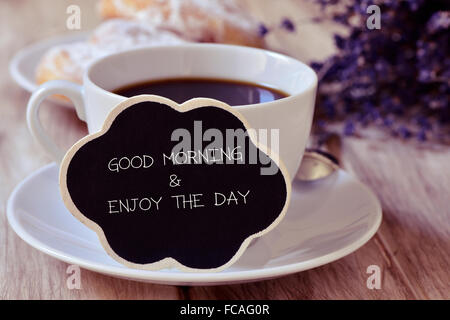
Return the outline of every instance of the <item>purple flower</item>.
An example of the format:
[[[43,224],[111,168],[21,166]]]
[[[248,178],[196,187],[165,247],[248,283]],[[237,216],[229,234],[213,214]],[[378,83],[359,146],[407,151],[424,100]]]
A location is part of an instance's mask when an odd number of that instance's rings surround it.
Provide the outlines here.
[[[259,25],[258,31],[260,36],[263,37],[269,32],[269,30],[266,26],[265,24],[261,23]]]
[[[344,130],[344,135],[349,136],[354,135],[355,131],[355,127],[353,123],[354,122],[348,121],[345,123]]]
[[[392,119],[388,118],[384,118],[383,121],[383,125],[387,127],[391,127],[393,125],[394,121]]]
[[[433,34],[443,30],[449,29],[450,25],[450,11],[438,11],[432,15],[427,24],[427,31],[431,34]]]
[[[379,2],[381,10],[381,30],[368,30],[365,23],[367,16],[366,9],[374,0],[348,0],[344,6],[340,0],[314,0],[322,6],[323,16],[343,24],[349,29],[348,35],[334,35],[334,41],[338,52],[325,61],[311,63],[312,68],[320,71],[321,78],[318,90],[318,99],[317,114],[327,120],[337,120],[344,121],[343,134],[352,135],[364,129],[365,125],[376,124],[391,134],[404,138],[414,137],[422,141],[429,140],[444,141],[450,127],[450,57],[448,53],[450,49],[450,1],[400,0],[387,0]],[[288,30],[294,26],[289,19],[281,25]]]
[[[316,71],[318,71],[323,67],[323,63],[317,62],[313,62],[310,64],[311,68],[312,68]]]
[[[295,30],[295,26],[293,22],[288,18],[284,18],[281,23],[281,27],[289,31],[290,32],[294,32]]]
[[[341,36],[337,34],[335,34],[334,37],[335,44],[337,48],[342,49],[344,49],[346,42],[346,40]]]
[[[419,131],[417,135],[417,139],[422,142],[426,141],[427,139],[426,132],[424,130],[420,130],[422,131]]]
[[[411,131],[407,128],[403,126],[400,126],[397,131],[398,135],[402,138],[406,139],[410,138],[412,134],[411,135]]]

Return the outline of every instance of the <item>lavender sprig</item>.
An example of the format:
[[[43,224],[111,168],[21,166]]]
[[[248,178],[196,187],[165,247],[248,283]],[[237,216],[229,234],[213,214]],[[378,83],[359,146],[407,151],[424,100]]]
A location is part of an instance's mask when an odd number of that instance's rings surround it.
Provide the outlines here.
[[[440,139],[450,138],[450,91],[449,86],[450,80],[449,32],[450,18],[448,2],[428,0],[378,1],[361,0],[349,3],[332,15],[332,19],[348,26],[350,30],[349,37],[335,35],[335,44],[340,52],[323,63],[315,62],[311,65],[323,76],[319,89],[318,115],[330,119],[330,106],[333,105],[333,119],[355,118],[360,127],[379,123],[388,124],[388,129],[393,135],[406,139],[414,137],[421,141],[427,141],[437,126],[439,134],[434,136]],[[380,6],[382,23],[381,30],[368,30],[365,25],[366,12],[365,8],[374,3]],[[343,133],[348,135],[356,132],[355,125],[347,121],[343,128]],[[354,20],[355,15],[359,16],[360,25],[349,24]],[[329,1],[319,1],[325,10],[329,5]],[[342,1],[335,1],[333,6],[339,6]],[[418,118],[422,121],[413,121]]]
[[[395,136],[405,139],[415,138],[419,141],[437,140],[441,142],[450,141],[450,14],[450,2],[438,0],[312,0],[320,5],[324,16],[348,27],[349,36],[335,35],[334,40],[339,53],[324,61],[312,62],[311,66],[318,72],[320,83],[318,93],[316,118],[323,119],[322,123],[345,120],[341,132],[346,135],[353,135],[369,125],[375,125]],[[381,11],[381,29],[370,30],[366,27],[367,7],[373,4],[378,5]],[[299,23],[283,17],[278,28],[290,32],[295,32]],[[265,35],[275,29],[266,27],[261,30],[261,35]],[[314,17],[309,22],[320,22],[324,17]],[[319,130],[326,130],[326,126],[322,126]]]

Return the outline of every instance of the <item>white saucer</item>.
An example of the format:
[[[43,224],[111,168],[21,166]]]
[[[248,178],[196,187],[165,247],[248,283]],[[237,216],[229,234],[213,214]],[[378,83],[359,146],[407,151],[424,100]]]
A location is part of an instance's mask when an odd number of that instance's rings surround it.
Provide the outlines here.
[[[11,60],[9,65],[9,69],[11,76],[20,87],[32,93],[38,86],[35,80],[35,71],[42,57],[47,50],[56,45],[70,43],[87,39],[87,33],[81,32],[72,33],[37,42],[26,47],[17,52]],[[48,100],[53,100],[62,106],[73,107],[72,103],[61,100],[55,100],[51,96]]]
[[[118,277],[163,284],[180,285],[212,285],[254,281],[273,278],[313,268],[331,262],[351,253],[367,242],[376,232],[381,222],[382,216],[380,203],[368,188],[343,171],[339,171],[324,180],[309,184],[295,182],[293,186],[291,204],[284,220],[273,230],[263,237],[256,240],[236,263],[226,270],[218,273],[188,273],[175,270],[148,271],[127,268],[109,257],[101,246],[95,233],[78,221],[66,210],[59,195],[58,180],[58,167],[53,163],[36,171],[17,186],[9,198],[7,206],[7,215],[10,225],[21,238],[35,248],[56,258],[71,264],[76,264],[84,268]]]

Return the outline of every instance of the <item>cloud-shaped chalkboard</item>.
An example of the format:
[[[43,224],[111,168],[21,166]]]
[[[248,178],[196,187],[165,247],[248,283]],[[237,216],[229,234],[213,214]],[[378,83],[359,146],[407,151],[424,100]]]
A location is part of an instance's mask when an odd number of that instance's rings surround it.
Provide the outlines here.
[[[65,205],[74,216],[96,232],[105,250],[116,260],[130,267],[153,270],[170,267],[188,271],[219,271],[234,263],[253,239],[271,230],[284,216],[290,197],[290,180],[281,162],[268,157],[257,145],[255,137],[246,135],[245,139],[233,138],[236,148],[230,151],[228,145],[223,148],[217,147],[222,133],[224,138],[229,130],[246,131],[248,127],[244,118],[228,105],[211,99],[193,99],[181,105],[161,97],[145,95],[128,99],[114,108],[108,116],[101,130],[78,141],[67,153],[61,165],[60,178],[60,189]],[[251,147],[257,150],[261,161],[249,161]],[[271,174],[262,174],[262,168],[271,166],[277,169]],[[268,161],[263,162],[264,155]]]

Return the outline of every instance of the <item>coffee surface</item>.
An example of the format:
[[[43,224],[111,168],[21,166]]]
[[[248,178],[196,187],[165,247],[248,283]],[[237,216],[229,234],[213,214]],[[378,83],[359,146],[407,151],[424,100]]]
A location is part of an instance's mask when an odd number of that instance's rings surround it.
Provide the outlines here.
[[[230,80],[198,78],[175,78],[170,79],[151,81],[129,85],[115,90],[112,92],[126,97],[130,97],[143,94],[152,94],[162,96],[170,99],[178,103],[182,103],[193,98],[199,97],[216,99],[233,106],[263,103],[280,99],[288,96],[288,94],[276,89],[253,83]]]

